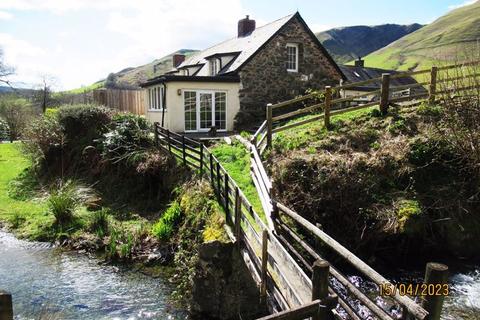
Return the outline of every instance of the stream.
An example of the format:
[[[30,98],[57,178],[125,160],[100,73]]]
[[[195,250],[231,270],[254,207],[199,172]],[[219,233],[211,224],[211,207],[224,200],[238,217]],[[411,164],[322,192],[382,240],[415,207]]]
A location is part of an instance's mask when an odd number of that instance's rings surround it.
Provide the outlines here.
[[[16,239],[13,235],[0,231],[0,289],[12,292],[13,298],[15,319],[46,319],[50,320],[67,319],[185,319],[187,314],[170,306],[167,299],[173,288],[166,279],[150,277],[131,270],[103,264],[100,260],[78,253],[61,250],[46,243],[30,242]],[[480,266],[470,266],[464,270],[455,272],[450,276],[451,294],[445,299],[444,312],[441,320],[480,319]],[[357,286],[366,289],[374,285],[358,276],[350,276],[350,280]],[[401,282],[418,281],[422,276],[420,272],[397,279]],[[383,301],[376,301],[381,306]]]
[[[102,264],[102,261],[77,252],[67,252],[46,243],[30,242],[16,239],[13,235],[0,231],[0,289],[12,293],[15,319],[176,319],[186,319],[186,314],[172,307],[168,302],[168,298],[173,288],[166,279],[152,277],[120,267]]]
[[[458,270],[450,271],[449,284],[449,295],[445,297],[443,310],[441,320],[480,320],[480,266],[468,266]],[[399,277],[398,274],[388,278],[394,282],[403,283],[421,283],[423,279],[423,271],[414,272],[398,271],[404,274]],[[374,293],[375,297],[378,293],[378,287],[372,282],[367,280],[362,277],[356,275],[354,276],[349,276],[349,280],[363,291]],[[389,310],[389,314],[395,317],[401,317],[401,312],[392,302],[394,301],[390,298],[381,298],[377,296],[374,301],[385,310]],[[356,309],[362,317],[369,319],[370,313],[365,307],[357,305]]]

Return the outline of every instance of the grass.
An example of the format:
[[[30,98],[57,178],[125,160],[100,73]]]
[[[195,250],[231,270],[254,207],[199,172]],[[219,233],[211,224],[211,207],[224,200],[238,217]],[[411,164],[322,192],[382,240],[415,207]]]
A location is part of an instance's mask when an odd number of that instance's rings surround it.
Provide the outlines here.
[[[333,131],[333,132],[342,127],[342,123],[346,121],[351,121],[357,118],[370,114],[375,110],[379,110],[377,106],[374,106],[363,109],[356,110],[331,117],[331,125],[332,127],[330,131],[326,130],[323,124],[323,119],[305,124],[294,128],[279,132],[273,136],[273,149],[277,152],[281,153],[306,147],[313,141],[317,141],[324,137]],[[289,121],[287,124],[293,123],[308,119],[317,116],[317,114],[313,114]],[[312,154],[316,152],[316,150],[312,150]]]
[[[62,92],[62,93],[69,94],[83,94],[83,93],[92,91],[96,89],[102,88],[104,85],[104,81],[99,81],[87,86],[83,86],[79,88],[77,88]]]
[[[86,207],[81,205],[73,212],[74,218],[71,223],[60,227],[56,225],[56,220],[49,207],[49,198],[45,196],[40,197],[30,194],[20,197],[15,197],[11,195],[13,190],[12,181],[24,172],[31,164],[29,160],[25,158],[22,152],[20,143],[5,143],[0,145],[0,223],[6,223],[15,232],[17,236],[34,240],[53,240],[59,236],[66,235],[74,237],[90,231],[96,233],[101,229],[100,233],[104,234],[107,231],[103,222],[100,226],[95,225],[95,213],[88,211]],[[149,227],[149,222],[135,213],[130,214],[128,219],[123,219],[119,220],[115,219],[116,213],[109,211],[102,216],[102,220],[109,220],[109,224],[118,228],[129,230],[135,230],[141,227]]]
[[[47,226],[51,225],[53,221],[53,217],[47,214],[48,211],[46,201],[41,199],[19,200],[13,198],[9,196],[9,183],[21,173],[30,166],[30,163],[22,154],[19,143],[7,144],[0,144],[0,220],[21,228],[18,231],[19,235],[30,238],[40,238],[43,231]]]
[[[250,174],[250,154],[243,144],[239,142],[235,142],[231,145],[224,143],[219,144],[210,149],[213,153],[227,171],[232,178],[243,192],[255,210],[261,218],[265,217],[262,205],[256,189]]]

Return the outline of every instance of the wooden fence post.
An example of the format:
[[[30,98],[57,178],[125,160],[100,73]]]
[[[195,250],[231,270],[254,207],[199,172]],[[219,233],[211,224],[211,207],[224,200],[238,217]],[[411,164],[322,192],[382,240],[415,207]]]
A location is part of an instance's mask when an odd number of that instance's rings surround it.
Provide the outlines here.
[[[170,153],[171,151],[171,144],[170,131],[171,130],[167,129],[167,137],[168,149]]]
[[[427,286],[427,290],[432,284],[434,288],[436,285],[448,285],[448,267],[444,264],[429,262],[431,263],[427,263],[424,282]],[[430,313],[429,314],[426,319],[431,320],[439,320],[441,315],[442,308],[445,295],[441,294],[439,295],[431,295],[425,296],[421,306]],[[431,292],[428,289],[427,292]]]
[[[214,185],[214,167],[213,162],[214,164],[213,154],[210,153],[209,157],[210,159],[210,179],[212,184]]]
[[[261,304],[264,305],[266,304],[267,292],[267,279],[268,257],[268,231],[263,229],[262,234],[262,246],[261,275],[261,290],[260,294]]]
[[[185,137],[186,136],[182,135],[182,151],[183,161],[184,165],[188,164],[186,162],[186,152],[185,141]]]
[[[388,111],[389,99],[390,73],[383,73],[382,76],[381,94],[380,101],[380,110],[384,116],[385,115],[386,115]]]
[[[435,102],[436,94],[436,90],[437,78],[438,68],[435,66],[434,65],[431,69],[431,79],[429,89],[429,96],[428,100],[429,104],[433,104]]]
[[[326,129],[329,129],[330,127],[330,113],[332,97],[332,90],[331,86],[326,86],[325,89],[325,98],[324,117],[324,124]]]
[[[238,187],[236,187],[235,190],[235,235],[237,239],[238,245],[241,237],[241,207],[242,203],[240,197],[240,192]]]
[[[229,210],[229,177],[226,172],[224,175],[225,182],[224,180],[224,190],[225,206],[225,210],[227,221],[230,220],[231,223],[231,218]]]
[[[218,161],[216,164],[217,186],[217,194],[220,202],[221,204],[221,183],[220,168],[220,164]]]
[[[13,320],[13,312],[12,299],[12,295],[9,293],[4,291],[0,291],[0,320]]]
[[[272,132],[273,128],[272,119],[273,110],[272,105],[270,102],[267,106],[266,110],[267,110],[266,118],[267,122],[267,138],[266,136],[267,142],[267,148],[271,148],[272,146]]]
[[[319,299],[325,306],[328,295],[329,269],[330,266],[328,262],[324,260],[318,260],[313,263],[312,286],[312,302]],[[330,310],[322,306],[319,310],[318,314],[312,317],[312,320],[325,320],[330,318],[329,316]]]
[[[200,173],[201,177],[203,175],[204,161],[204,147],[203,143],[200,143]]]
[[[158,128],[158,124],[159,126],[158,122],[154,122],[154,130],[155,144],[158,148],[159,144]]]

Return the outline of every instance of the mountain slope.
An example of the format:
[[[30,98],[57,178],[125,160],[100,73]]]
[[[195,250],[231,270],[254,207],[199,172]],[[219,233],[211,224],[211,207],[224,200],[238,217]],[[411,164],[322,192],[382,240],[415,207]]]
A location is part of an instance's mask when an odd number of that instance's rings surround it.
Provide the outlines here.
[[[475,58],[474,55],[478,58],[480,42],[480,0],[470,5],[453,10],[449,12],[432,23],[418,30],[367,56],[365,60],[367,65],[390,69],[403,70],[410,70],[421,69],[430,67],[433,63],[458,61]]]
[[[167,72],[173,68],[172,61],[174,54],[183,54],[188,56],[198,51],[196,50],[186,49],[182,49],[173,53],[153,61],[147,64],[135,67],[129,67],[115,73],[110,74],[108,78],[114,80],[114,87],[123,88],[138,88],[141,83],[153,77],[158,76]],[[75,94],[80,93],[88,92],[98,88],[104,87],[108,79],[102,79],[88,86],[67,91],[67,93]]]
[[[130,85],[137,86],[141,83],[151,78],[165,73],[169,71],[173,68],[172,62],[172,58],[174,54],[183,54],[188,56],[198,51],[195,50],[187,49],[181,49],[181,50],[156,60],[152,61],[151,63],[133,68],[127,68],[120,71],[116,73],[119,82],[126,83]],[[155,66],[155,73],[154,70],[154,65]]]
[[[419,29],[423,26],[419,24],[404,25],[388,24],[375,26],[356,26],[337,28],[315,34],[322,44],[329,52],[337,63],[345,63],[354,60],[358,57],[362,57],[377,50],[410,33]]]

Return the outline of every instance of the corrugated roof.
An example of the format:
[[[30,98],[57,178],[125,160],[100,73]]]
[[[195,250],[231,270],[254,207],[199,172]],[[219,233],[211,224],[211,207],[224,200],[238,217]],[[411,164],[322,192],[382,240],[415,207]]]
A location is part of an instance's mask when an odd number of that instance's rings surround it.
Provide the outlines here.
[[[225,66],[224,70],[221,70],[221,74],[227,73],[235,71],[245,62],[284,25],[296,14],[292,14],[257,28],[249,35],[244,37],[237,37],[230,39],[206,49],[186,59],[178,68],[191,65],[201,64],[207,62],[206,57],[208,57],[220,53],[226,53],[239,54],[229,65]]]

